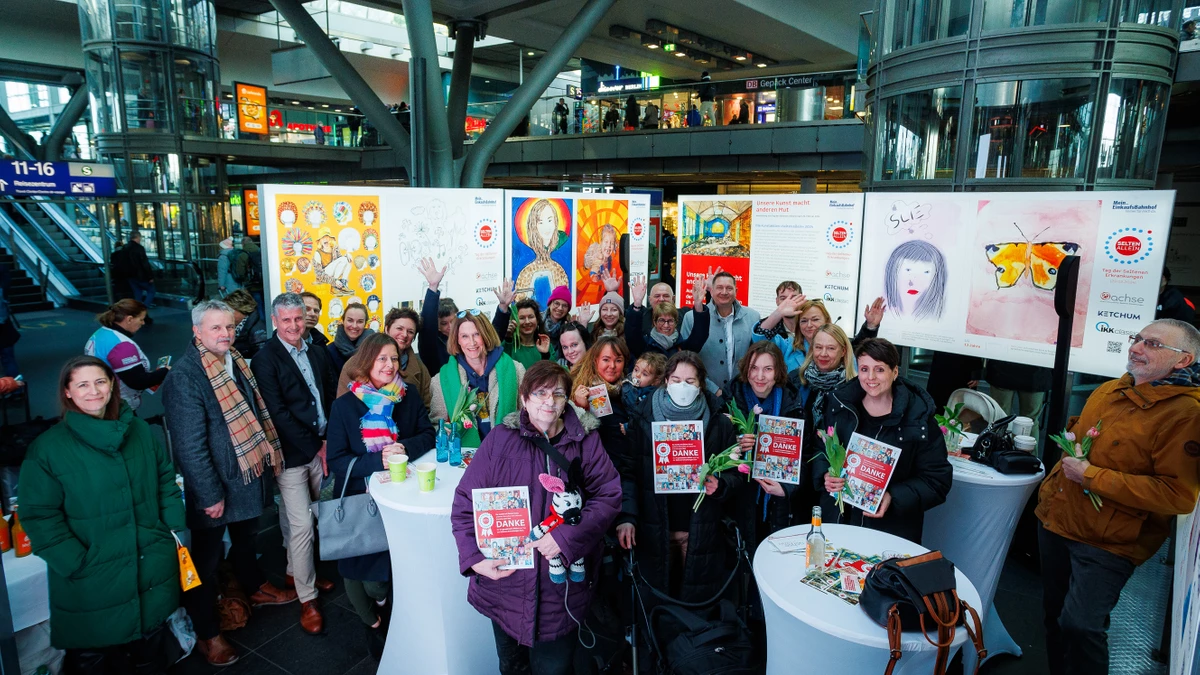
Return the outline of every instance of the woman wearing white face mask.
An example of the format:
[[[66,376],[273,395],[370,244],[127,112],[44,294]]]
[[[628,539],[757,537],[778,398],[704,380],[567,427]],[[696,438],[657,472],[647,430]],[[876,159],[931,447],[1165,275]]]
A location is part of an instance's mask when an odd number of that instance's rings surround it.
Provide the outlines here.
[[[625,548],[637,547],[637,557],[642,574],[649,584],[683,601],[705,600],[715,595],[728,576],[726,535],[721,526],[726,503],[734,493],[746,485],[742,475],[734,470],[709,477],[702,488],[708,496],[694,512],[695,495],[663,495],[654,493],[653,442],[651,422],[682,421],[702,421],[704,425],[704,455],[706,459],[736,443],[737,439],[732,423],[721,411],[720,402],[702,389],[707,376],[703,363],[695,352],[681,351],[667,361],[665,385],[646,398],[628,426],[631,452],[634,456],[630,471],[622,477],[623,505],[617,528],[619,542]]]

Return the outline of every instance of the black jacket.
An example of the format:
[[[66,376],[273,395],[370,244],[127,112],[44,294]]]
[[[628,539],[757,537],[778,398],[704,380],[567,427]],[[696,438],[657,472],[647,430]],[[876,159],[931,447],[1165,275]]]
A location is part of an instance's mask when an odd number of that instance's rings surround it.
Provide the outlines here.
[[[325,436],[319,433],[317,406],[299,368],[283,343],[276,335],[264,344],[250,364],[261,394],[274,423],[280,439],[286,468],[302,466],[310,462],[320,449]],[[338,373],[334,371],[327,352],[310,344],[306,351],[321,398],[320,404],[328,421],[335,394]]]
[[[1181,320],[1194,325],[1196,321],[1196,312],[1188,303],[1186,297],[1177,287],[1168,286],[1160,293],[1155,319],[1171,318]]]
[[[856,379],[846,382],[823,399],[824,424],[832,424],[840,441],[846,446],[854,432],[902,449],[887,490],[891,495],[891,503],[883,518],[869,518],[860,510],[846,505],[844,515],[840,515],[833,498],[824,491],[823,482],[829,467],[822,451],[813,462],[813,482],[820,493],[824,519],[828,522],[850,524],[888,532],[919,544],[922,537],[924,512],[944,502],[952,484],[953,473],[939,428],[933,416],[937,411],[928,392],[898,377],[893,384],[893,411],[879,426],[866,421],[860,408],[865,393]],[[814,431],[807,428],[805,444],[819,449],[824,447]]]
[[[360,457],[353,467],[352,480],[346,490],[347,495],[363,494],[371,473],[384,470],[381,453],[368,453],[361,437],[360,419],[368,409],[357,396],[352,394],[339,397],[333,404],[327,428],[327,463],[335,481],[333,495],[340,496],[351,459]],[[435,446],[435,432],[419,393],[413,387],[407,387],[404,397],[393,406],[392,417],[397,426],[398,442],[403,444],[411,463]],[[338,560],[338,572],[344,578],[365,581],[388,581],[390,577],[390,565],[388,552]]]
[[[636,555],[641,573],[647,582],[665,594],[672,586],[670,575],[670,532],[667,500],[675,495],[659,495],[654,492],[651,420],[653,420],[652,396],[648,396],[629,425],[630,470],[622,476],[622,508],[617,523],[633,523],[636,528]],[[733,511],[731,496],[747,487],[743,475],[734,470],[719,475],[720,488],[713,495],[705,498],[698,512],[692,513],[688,543],[688,551],[679,586],[679,599],[689,602],[705,600],[716,594],[726,579],[735,559],[722,525],[723,519]],[[735,430],[728,418],[720,412],[720,401],[705,392],[710,408],[710,421],[705,431],[704,452],[706,460],[736,442]],[[695,497],[687,495],[689,501]]]
[[[421,311],[421,328],[417,337],[417,350],[419,356],[431,374],[436,375],[449,359],[447,348],[447,337],[441,334],[438,328],[438,313],[441,293],[427,289]]]
[[[310,345],[315,347],[324,348],[329,344],[330,340],[324,333],[314,328],[309,330],[309,339]]]
[[[660,353],[669,358],[678,352],[684,350],[700,353],[709,336],[711,319],[709,311],[698,313],[704,320],[694,319],[693,330],[686,339],[679,339],[672,347],[665,349],[649,337],[649,332],[643,328],[643,323],[653,314],[645,308],[638,308],[630,304],[626,309],[625,338],[634,363],[644,352],[653,352]],[[680,312],[676,330],[681,325],[684,314]]]
[[[144,247],[138,242],[130,241],[121,249],[127,277],[142,282],[149,282],[153,280],[153,271]]]
[[[246,360],[253,360],[265,343],[269,341],[271,334],[259,313],[255,312],[247,317],[237,328],[233,346]]]

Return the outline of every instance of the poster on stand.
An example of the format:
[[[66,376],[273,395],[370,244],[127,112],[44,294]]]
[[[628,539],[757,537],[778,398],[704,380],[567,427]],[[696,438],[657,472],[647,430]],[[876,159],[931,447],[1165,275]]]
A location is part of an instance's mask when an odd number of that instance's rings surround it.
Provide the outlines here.
[[[1080,256],[1080,268],[1071,347],[1070,370],[1113,377],[1125,372],[1128,338],[1153,320],[1174,199],[1174,191],[1042,193],[943,193],[867,194],[864,222],[860,285],[862,297],[884,296],[888,306],[879,334],[897,344],[1047,367],[1052,366],[1058,323],[1053,300],[1059,266],[1068,255]]]
[[[737,301],[749,306],[750,253],[752,224],[751,219],[752,200],[748,198],[724,199],[712,197],[679,196],[679,222],[677,227],[678,265],[676,297],[681,308],[693,306],[692,290],[695,280],[721,269],[732,274],[737,283]]]
[[[515,286],[517,299],[533,298],[545,309],[553,289],[563,285],[573,288],[568,271],[573,269],[572,256],[575,231],[574,220],[575,195],[546,192],[505,191],[504,199],[505,203],[506,230],[510,244],[506,249],[506,269]]]

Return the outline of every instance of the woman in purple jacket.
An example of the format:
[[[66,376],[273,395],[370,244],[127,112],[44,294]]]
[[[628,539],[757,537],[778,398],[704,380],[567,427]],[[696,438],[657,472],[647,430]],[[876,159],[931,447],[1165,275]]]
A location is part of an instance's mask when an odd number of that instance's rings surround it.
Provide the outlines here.
[[[451,519],[459,552],[461,573],[469,577],[468,602],[493,623],[501,674],[565,675],[572,672],[576,634],[591,602],[600,564],[604,536],[619,511],[621,499],[620,480],[595,431],[599,422],[588,412],[580,417],[566,404],[571,381],[566,370],[551,361],[540,361],[529,368],[518,389],[521,411],[509,415],[483,441],[456,490]],[[501,570],[506,561],[485,559],[475,541],[472,489],[528,487],[531,520],[535,525],[550,514],[552,496],[538,479],[544,473],[580,487],[584,498],[578,524],[563,523],[530,545],[535,551],[533,569]],[[583,559],[585,580],[578,583],[576,571],[564,581],[551,579],[550,561],[559,556],[567,564]],[[571,469],[566,471],[538,445],[542,438],[557,450]]]

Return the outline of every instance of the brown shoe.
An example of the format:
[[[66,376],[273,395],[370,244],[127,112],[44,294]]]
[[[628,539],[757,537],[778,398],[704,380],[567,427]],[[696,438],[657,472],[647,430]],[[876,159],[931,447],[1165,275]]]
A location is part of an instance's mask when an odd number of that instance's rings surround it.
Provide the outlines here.
[[[287,590],[279,589],[269,582],[265,582],[250,598],[251,603],[254,607],[280,605],[288,604],[297,600],[298,596],[295,590]]]
[[[302,603],[301,616],[300,623],[304,631],[310,634],[320,634],[323,630],[323,618],[318,608],[315,600]]]
[[[315,587],[319,592],[326,593],[333,591],[335,587],[334,581],[317,577],[315,581]],[[285,580],[285,587],[291,589],[295,589],[295,583],[293,575],[286,575]]]
[[[224,667],[232,665],[238,661],[239,657],[233,646],[220,635],[208,640],[197,640],[197,648],[211,666]]]

